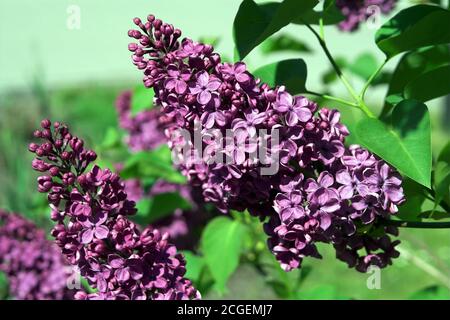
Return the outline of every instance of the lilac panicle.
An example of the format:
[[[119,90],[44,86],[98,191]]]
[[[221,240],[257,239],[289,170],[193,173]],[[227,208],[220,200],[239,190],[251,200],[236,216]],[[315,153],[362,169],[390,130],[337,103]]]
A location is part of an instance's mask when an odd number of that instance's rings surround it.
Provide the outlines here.
[[[31,222],[17,214],[7,212],[0,209],[0,271],[4,272],[8,278],[10,294],[12,298],[22,300],[52,300],[73,299],[75,291],[68,289],[68,279],[71,269],[60,252],[59,248],[46,239],[44,230],[39,229]]]
[[[52,234],[69,263],[77,268],[80,273],[98,293],[88,294],[81,291],[76,294],[75,299],[195,299],[200,298],[198,291],[194,289],[190,281],[183,277],[186,271],[184,258],[168,240],[168,234],[149,227],[141,232],[127,217],[136,213],[135,202],[129,200],[119,176],[107,169],[102,169],[95,165],[89,168],[96,158],[95,152],[85,149],[83,140],[71,134],[67,126],[58,122],[52,124],[48,119],[41,122],[42,130],[37,130],[33,136],[42,140],[41,144],[31,144],[29,148],[37,156],[33,163],[33,169],[48,173],[38,178],[38,191],[48,194],[48,200],[52,210],[52,219],[55,223]]]
[[[339,23],[339,28],[344,31],[354,31],[358,29],[359,25],[375,14],[389,14],[394,8],[396,4],[397,0],[336,0],[336,5],[343,15],[345,19]]]
[[[222,62],[219,54],[215,53],[212,46],[181,37],[181,31],[149,14],[145,22],[137,18],[133,21],[140,30],[130,30],[127,34],[136,41],[129,45],[133,62],[144,74],[144,85],[155,90],[155,100],[166,120],[165,131],[169,146],[175,151],[190,147],[190,153],[178,153],[179,168],[193,186],[201,188],[204,200],[212,203],[223,212],[230,210],[248,211],[266,221],[264,228],[269,237],[268,246],[286,271],[300,267],[303,257],[321,257],[316,247],[317,242],[331,243],[336,249],[337,257],[360,271],[366,270],[369,265],[376,264],[383,267],[391,263],[391,259],[398,255],[394,248],[399,242],[391,242],[388,234],[396,234],[398,230],[384,228],[381,222],[397,212],[397,206],[405,200],[399,174],[382,160],[359,146],[346,147],[344,143],[349,131],[340,121],[339,111],[323,108],[317,112],[318,105],[304,97],[291,95],[284,86],[272,88],[251,74],[242,62],[231,64]],[[202,149],[195,148],[193,141],[176,134],[179,128],[191,133],[200,130]],[[261,175],[261,169],[275,163],[279,169],[273,175]],[[214,129],[225,137],[228,129],[235,133],[234,137],[213,139],[210,129]],[[258,148],[265,150],[268,156],[260,160],[250,156]],[[223,163],[209,161],[220,154],[234,161]],[[271,140],[271,133],[278,130],[280,138],[278,143]],[[251,140],[262,128],[268,135]],[[205,155],[198,155],[201,150],[205,151]]]

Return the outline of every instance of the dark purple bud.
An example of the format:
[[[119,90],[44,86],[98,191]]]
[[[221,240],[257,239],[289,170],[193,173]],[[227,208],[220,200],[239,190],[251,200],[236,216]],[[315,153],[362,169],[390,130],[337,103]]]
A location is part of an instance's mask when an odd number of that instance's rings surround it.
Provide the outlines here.
[[[59,173],[59,168],[55,166],[54,166],[50,168],[49,171],[50,175],[53,176],[57,176]]]
[[[52,134],[50,129],[45,129],[43,130],[42,131],[42,137],[47,139],[51,138]]]
[[[65,151],[61,153],[61,158],[64,160],[69,160],[71,157],[71,153],[67,151]]]
[[[51,123],[49,119],[45,119],[41,121],[41,127],[45,129],[50,129],[51,125]]]
[[[34,153],[39,147],[39,145],[35,143],[30,143],[28,149],[29,151]]]

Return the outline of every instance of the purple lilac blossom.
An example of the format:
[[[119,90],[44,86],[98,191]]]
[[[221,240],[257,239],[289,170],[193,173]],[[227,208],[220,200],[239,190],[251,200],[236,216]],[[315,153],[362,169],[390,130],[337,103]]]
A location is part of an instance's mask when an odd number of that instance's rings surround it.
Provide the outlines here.
[[[119,95],[116,101],[116,107],[119,117],[119,125],[129,133],[125,138],[126,143],[132,152],[136,152],[144,150],[154,149],[162,144],[166,141],[163,131],[162,124],[159,119],[160,113],[157,108],[141,111],[133,116],[131,113],[131,100],[132,94],[129,90]]]
[[[65,260],[58,247],[46,239],[44,230],[39,229],[32,223],[19,215],[0,210],[0,271],[5,272],[8,278],[9,288],[10,294],[13,299],[26,300],[66,300],[74,298],[75,291],[68,288],[68,279],[71,269]]]
[[[304,257],[321,258],[316,246],[317,242],[331,243],[336,250],[338,258],[360,271],[365,271],[370,264],[386,267],[399,253],[394,250],[399,241],[391,242],[388,234],[396,235],[397,229],[383,227],[383,221],[398,211],[397,206],[405,200],[399,174],[379,158],[357,145],[345,147],[345,138],[350,132],[340,121],[340,112],[323,108],[315,114],[318,108],[317,104],[301,96],[294,97],[282,86],[272,88],[247,71],[244,63],[221,63],[220,55],[214,52],[212,46],[198,43],[186,38],[180,41],[181,31],[149,14],[145,23],[136,17],[134,21],[140,30],[130,30],[128,34],[138,42],[129,44],[133,63],[144,72],[144,85],[155,90],[155,102],[170,121],[166,122],[165,130],[169,146],[175,151],[190,146],[192,153],[179,155],[179,169],[187,178],[191,185],[201,188],[204,201],[213,203],[222,213],[231,210],[248,211],[266,221],[264,228],[269,237],[268,246],[286,271],[299,268]],[[207,160],[217,153],[216,147],[210,140],[208,129],[216,129],[225,137],[227,129],[234,130],[236,136],[222,140],[243,142],[244,148],[227,145],[222,152],[234,162],[225,164]],[[180,94],[165,82],[175,68],[191,74],[188,91]],[[192,132],[200,130],[203,148],[207,151],[207,157],[199,157],[193,142],[176,134],[179,128]],[[264,139],[257,139],[255,143],[248,143],[248,137],[260,129],[265,129],[269,137],[263,146]],[[262,161],[250,157],[250,152],[259,146],[265,148],[269,155]],[[261,175],[261,169],[270,165],[279,160],[279,170],[273,175]],[[273,144],[269,134],[275,130],[280,131],[280,142]],[[220,112],[220,121],[215,120]]]
[[[83,140],[71,134],[67,126],[58,122],[53,123],[44,119],[41,123],[42,130],[36,130],[33,136],[42,140],[41,144],[33,143],[29,144],[29,150],[37,155],[33,163],[35,170],[49,174],[38,178],[38,190],[43,193],[48,193],[48,199],[52,212],[51,219],[56,223],[51,233],[69,263],[77,269],[98,292],[89,294],[82,291],[76,292],[75,299],[131,299],[135,300],[162,299],[197,299],[201,296],[188,279],[184,278],[186,262],[175,246],[169,243],[168,234],[148,226],[142,232],[127,217],[136,213],[135,202],[130,200],[124,190],[124,185],[118,175],[107,169],[103,170],[94,164],[91,170],[87,168],[97,157],[94,151],[85,149]]]
[[[367,20],[371,15],[376,14],[375,10],[371,10],[371,6],[376,6],[381,14],[389,14],[394,8],[396,4],[397,0],[336,0],[336,5],[343,15],[345,20],[339,23],[339,28],[344,31],[354,31],[358,29],[359,25]]]

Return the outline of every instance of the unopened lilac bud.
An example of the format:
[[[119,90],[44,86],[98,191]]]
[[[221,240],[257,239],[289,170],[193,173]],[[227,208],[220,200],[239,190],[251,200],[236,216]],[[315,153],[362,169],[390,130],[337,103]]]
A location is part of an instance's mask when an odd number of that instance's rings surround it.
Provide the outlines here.
[[[33,136],[36,138],[41,138],[42,136],[42,134],[40,130],[36,130],[33,132]]]
[[[37,156],[41,157],[45,155],[46,153],[40,146],[35,152]]]
[[[45,129],[43,130],[42,131],[42,137],[47,139],[51,138],[52,134],[50,129]]]
[[[142,22],[140,18],[136,17],[133,19],[134,24],[138,26],[141,24],[142,24]]]
[[[54,166],[50,168],[49,171],[50,175],[53,176],[57,176],[59,174],[59,170],[58,167]]]
[[[153,22],[153,27],[154,25],[155,30],[159,30],[161,27],[163,22],[159,19],[155,19]]]
[[[45,129],[49,129],[51,125],[51,123],[49,119],[45,119],[41,121],[41,127]]]
[[[97,154],[92,150],[88,150],[86,154],[86,157],[89,162],[95,161],[97,158]]]
[[[39,145],[35,143],[30,143],[28,149],[29,151],[34,153],[39,147]]]
[[[51,144],[47,142],[47,143],[42,144],[41,147],[46,153],[48,153],[52,150],[52,146]]]
[[[63,141],[61,139],[57,139],[55,142],[55,147],[60,148],[63,146]]]
[[[51,176],[41,176],[37,178],[38,184],[38,191],[42,193],[49,192],[53,185]]]
[[[61,158],[64,160],[69,160],[71,157],[71,153],[67,151],[65,151],[61,153]]]
[[[138,45],[135,43],[130,43],[128,46],[129,51],[134,52],[138,49]]]

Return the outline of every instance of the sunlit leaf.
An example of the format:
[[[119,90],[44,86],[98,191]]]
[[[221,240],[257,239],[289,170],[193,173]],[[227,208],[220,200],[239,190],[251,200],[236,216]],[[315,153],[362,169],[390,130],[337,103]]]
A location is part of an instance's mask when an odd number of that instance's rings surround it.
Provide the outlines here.
[[[448,43],[450,42],[450,11],[434,5],[418,5],[404,9],[401,11],[382,26],[376,33],[376,43],[381,50],[386,54],[387,58],[391,58],[399,53],[416,49],[427,46]]]
[[[270,3],[258,4],[251,0],[244,0],[241,4],[234,20],[233,29],[234,39],[240,61],[246,56],[256,47],[270,36],[285,26],[292,22],[293,19],[306,12],[313,9],[319,0],[285,0],[280,3]]]
[[[226,292],[226,284],[229,278],[238,266],[242,245],[247,228],[238,221],[230,219],[226,217],[218,217],[209,222],[202,234],[201,243],[201,248],[207,265],[215,281],[215,289],[221,293]]]
[[[363,145],[395,167],[405,175],[427,187],[431,187],[431,134],[429,113],[426,105],[414,100],[404,100],[397,105],[393,111],[390,121],[390,126],[386,126],[383,122],[372,118],[364,118],[356,125],[356,134]]]

